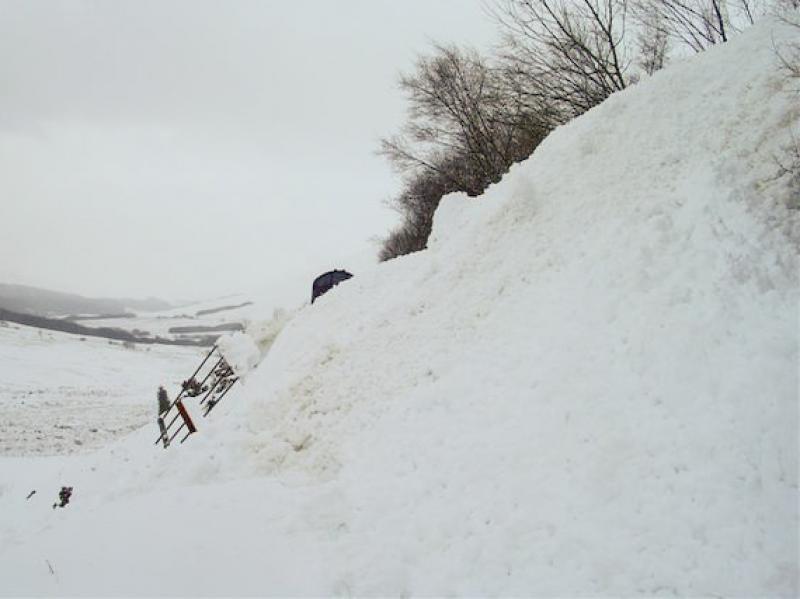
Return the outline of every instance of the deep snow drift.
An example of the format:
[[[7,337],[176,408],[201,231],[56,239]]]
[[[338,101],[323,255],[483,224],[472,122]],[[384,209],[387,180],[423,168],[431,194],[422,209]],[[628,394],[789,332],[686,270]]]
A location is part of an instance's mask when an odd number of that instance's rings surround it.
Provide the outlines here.
[[[798,557],[798,212],[785,209],[791,191],[777,164],[800,125],[797,97],[780,70],[773,47],[797,32],[773,21],[637,85],[552,134],[534,153],[479,199],[447,197],[437,214],[430,249],[357,275],[299,313],[282,331],[267,357],[186,444],[166,451],[152,447],[155,426],[93,456],[40,462],[0,461],[3,488],[0,497],[0,592],[11,594],[202,594],[723,595],[797,595]],[[73,503],[64,510],[50,510],[51,497],[25,502],[30,487],[75,485]]]

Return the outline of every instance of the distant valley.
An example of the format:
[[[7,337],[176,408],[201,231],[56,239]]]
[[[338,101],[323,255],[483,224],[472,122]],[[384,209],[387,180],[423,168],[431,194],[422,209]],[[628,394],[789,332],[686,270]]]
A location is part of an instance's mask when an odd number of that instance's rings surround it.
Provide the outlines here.
[[[0,283],[0,320],[48,330],[54,330],[89,337],[101,337],[133,343],[209,346],[213,344],[220,334],[243,329],[244,316],[252,302],[240,295],[226,297],[207,301],[176,305],[158,298],[137,299],[123,298],[91,298],[29,286],[4,284]]]

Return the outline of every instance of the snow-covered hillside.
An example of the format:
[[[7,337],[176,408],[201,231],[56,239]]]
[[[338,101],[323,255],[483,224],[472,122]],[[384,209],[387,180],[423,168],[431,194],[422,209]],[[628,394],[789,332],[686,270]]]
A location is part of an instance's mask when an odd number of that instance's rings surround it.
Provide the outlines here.
[[[156,391],[160,383],[174,389],[189,374],[205,351],[200,348],[124,344],[118,341],[74,335],[0,322],[0,456],[60,455],[85,452],[102,446],[150,423],[156,410]]]
[[[774,48],[798,32],[773,21],[638,84],[552,134],[533,155],[480,198],[446,197],[436,216],[430,248],[358,275],[305,308],[285,327],[265,359],[184,445],[165,450],[152,448],[155,426],[93,455],[64,459],[0,460],[0,594],[262,595],[588,595],[795,596],[798,592],[798,211],[785,208],[792,192],[778,164],[800,127],[800,102],[779,67]],[[75,486],[72,503],[63,510],[50,507],[61,484]],[[26,501],[31,488],[46,490]]]

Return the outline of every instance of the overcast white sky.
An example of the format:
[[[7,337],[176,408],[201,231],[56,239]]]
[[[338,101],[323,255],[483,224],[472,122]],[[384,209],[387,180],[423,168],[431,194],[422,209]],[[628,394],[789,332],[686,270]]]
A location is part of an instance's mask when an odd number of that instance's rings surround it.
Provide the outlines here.
[[[0,282],[23,283],[96,296],[159,296],[169,299],[197,298],[282,285],[279,280],[302,279],[333,267],[348,267],[347,258],[375,246],[368,239],[384,236],[398,219],[383,203],[399,186],[384,159],[374,155],[380,137],[394,132],[402,121],[404,105],[395,81],[434,40],[487,47],[495,40],[495,28],[481,0],[156,1],[0,1]]]

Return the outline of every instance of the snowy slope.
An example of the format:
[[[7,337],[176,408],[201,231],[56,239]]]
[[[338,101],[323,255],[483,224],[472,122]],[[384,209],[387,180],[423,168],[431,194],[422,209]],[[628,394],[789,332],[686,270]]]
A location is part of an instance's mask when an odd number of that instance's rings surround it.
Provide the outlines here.
[[[303,310],[284,328],[265,360],[184,446],[152,452],[153,430],[144,430],[106,452],[59,461],[0,461],[0,594],[578,595],[796,595],[798,591],[798,212],[785,209],[790,191],[776,164],[800,123],[797,98],[779,71],[773,47],[797,32],[771,21],[628,90],[552,134],[535,152],[480,198],[448,197],[438,211],[430,250],[392,261],[348,281]],[[62,485],[75,484],[74,503],[62,511],[23,498],[32,486]]]
[[[155,345],[125,345],[117,341],[67,334],[0,322],[0,456],[60,455],[87,451],[98,448],[151,422],[156,409],[156,390],[161,383],[173,389],[193,369],[204,351],[198,348]]]

